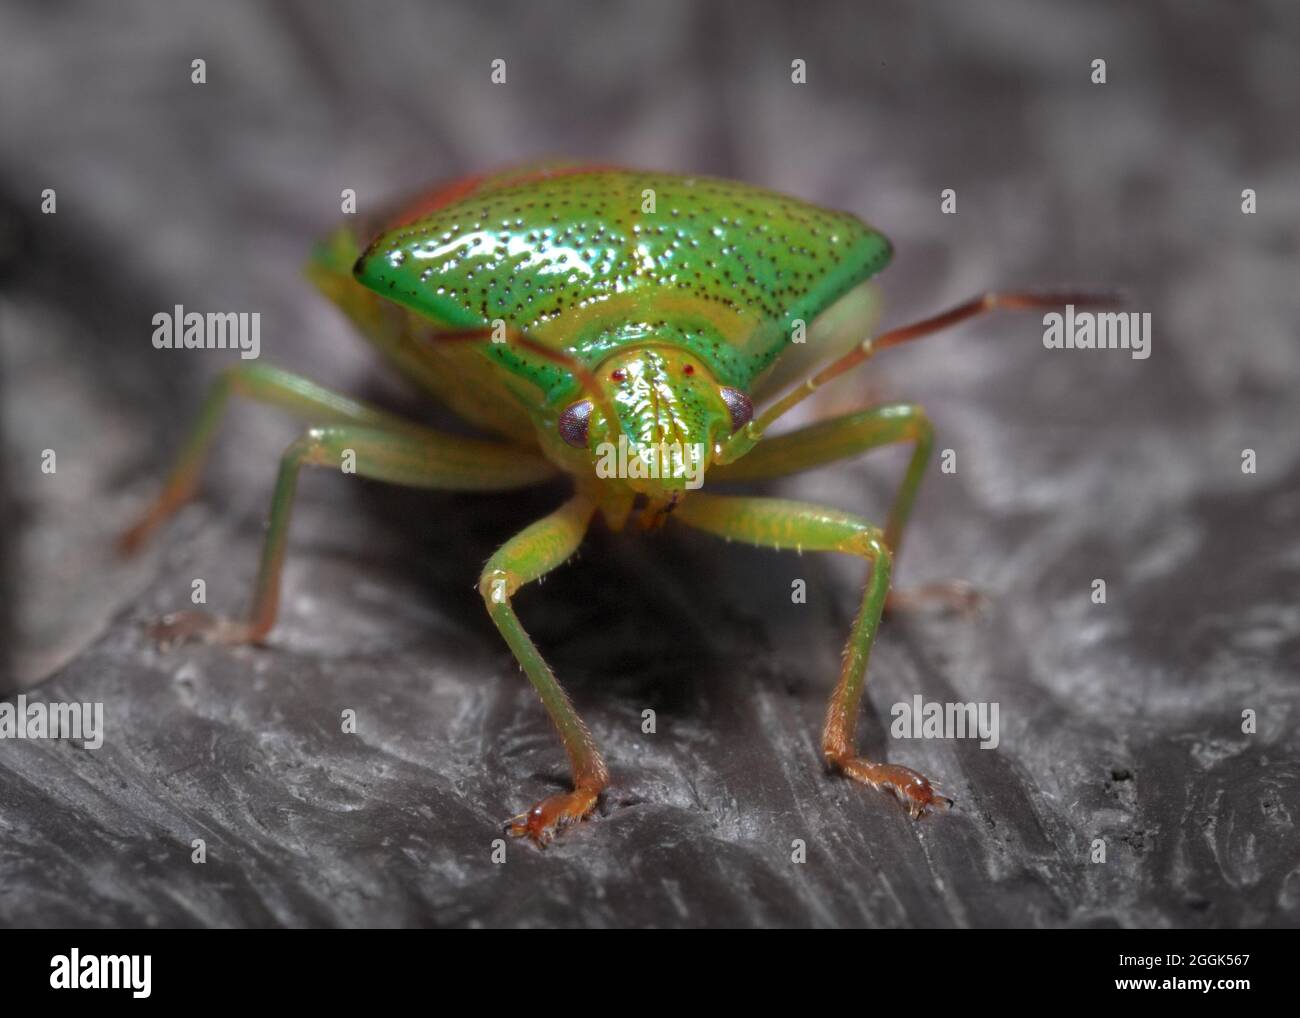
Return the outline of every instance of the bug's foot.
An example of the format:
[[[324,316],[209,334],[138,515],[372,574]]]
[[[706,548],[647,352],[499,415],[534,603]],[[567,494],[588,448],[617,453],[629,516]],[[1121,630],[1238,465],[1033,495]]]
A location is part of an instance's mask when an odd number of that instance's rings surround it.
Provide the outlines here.
[[[514,837],[529,837],[542,847],[546,846],[558,831],[585,818],[595,807],[599,792],[586,789],[577,789],[573,792],[549,797],[539,802],[528,811],[508,821],[505,827]]]
[[[852,779],[875,788],[892,792],[904,805],[913,819],[917,819],[931,812],[941,813],[946,811],[954,804],[952,800],[940,794],[926,777],[911,769],[900,765],[884,763],[876,763],[860,758],[851,758],[832,762],[841,772]]]
[[[973,585],[963,580],[950,580],[931,583],[903,590],[891,590],[886,601],[885,613],[936,610],[966,616],[977,615],[989,605],[989,598]]]
[[[255,642],[255,636],[249,624],[198,611],[184,611],[164,616],[147,627],[147,635],[165,649],[188,642],[197,641],[212,643],[236,644]]]

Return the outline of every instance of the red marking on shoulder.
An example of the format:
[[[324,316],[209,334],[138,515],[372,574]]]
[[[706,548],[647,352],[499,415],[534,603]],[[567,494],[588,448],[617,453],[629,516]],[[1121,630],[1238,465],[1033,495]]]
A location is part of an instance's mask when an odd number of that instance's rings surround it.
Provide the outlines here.
[[[418,220],[437,210],[469,196],[476,192],[489,175],[480,173],[459,178],[437,185],[430,190],[421,194],[394,216],[385,229],[390,230]]]
[[[538,180],[591,173],[617,171],[625,168],[614,164],[589,163],[585,164],[576,163],[570,164],[556,164],[522,167],[515,171],[506,171],[492,181],[494,189],[498,187],[516,186]]]
[[[385,226],[385,231],[407,225],[445,207],[483,191],[490,192],[501,188],[529,183],[533,181],[580,174],[620,170],[624,168],[613,164],[552,163],[526,166],[465,176],[441,183],[422,193],[400,210]]]

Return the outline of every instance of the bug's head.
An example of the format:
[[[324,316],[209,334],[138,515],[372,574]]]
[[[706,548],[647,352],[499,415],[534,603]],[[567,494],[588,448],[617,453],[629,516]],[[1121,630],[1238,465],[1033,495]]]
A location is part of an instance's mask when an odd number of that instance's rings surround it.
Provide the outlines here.
[[[581,397],[562,410],[556,425],[561,439],[568,445],[589,452],[598,478],[622,478],[632,489],[655,499],[676,503],[687,491],[700,487],[715,444],[748,422],[754,410],[747,394],[719,384],[702,360],[678,348],[646,346],[615,353],[592,372],[603,397],[601,401],[617,419],[608,422],[591,398]]]

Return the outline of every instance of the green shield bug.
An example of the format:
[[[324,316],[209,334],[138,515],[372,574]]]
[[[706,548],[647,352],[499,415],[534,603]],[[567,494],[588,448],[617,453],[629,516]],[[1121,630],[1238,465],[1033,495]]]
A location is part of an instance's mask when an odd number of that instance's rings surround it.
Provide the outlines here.
[[[587,816],[610,779],[590,732],[519,621],[511,601],[521,586],[544,576],[571,556],[598,513],[612,529],[659,526],[668,518],[716,535],[762,546],[855,554],[868,565],[868,578],[827,713],[822,748],[828,765],[855,780],[896,794],[914,816],[950,805],[921,774],[857,755],[855,731],[871,647],[890,593],[891,568],[931,449],[931,426],[920,406],[875,406],[766,439],[770,425],[817,389],[880,351],[997,308],[1045,308],[1101,302],[1085,294],[989,293],[932,318],[861,340],[755,415],[763,381],[790,352],[797,332],[888,263],[892,247],[883,235],[852,216],[737,182],[594,166],[546,164],[460,180],[433,190],[370,240],[342,230],[316,247],[308,275],[402,372],[493,438],[470,439],[439,433],[272,367],[243,363],[218,379],[161,495],[121,542],[130,551],[190,496],[230,396],[240,395],[288,410],[310,426],[283,454],[250,615],[241,621],[188,612],[164,618],[154,630],[167,643],[193,637],[236,643],[262,641],[274,625],[295,482],[303,465],[336,466],[349,449],[362,476],[420,488],[504,492],[568,473],[574,486],[570,500],[511,539],[488,560],[478,584],[486,609],[541,698],[564,743],[573,771],[574,790],[544,800],[508,824],[512,833],[546,843],[558,828]],[[698,492],[706,477],[745,481],[779,477],[897,442],[912,445],[912,457],[883,529],[849,512],[789,500]]]

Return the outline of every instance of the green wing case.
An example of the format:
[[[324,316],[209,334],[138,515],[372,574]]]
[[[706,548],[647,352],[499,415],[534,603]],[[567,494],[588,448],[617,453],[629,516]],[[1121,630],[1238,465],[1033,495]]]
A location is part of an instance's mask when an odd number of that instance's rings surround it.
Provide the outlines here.
[[[795,319],[809,324],[841,295],[888,264],[892,252],[888,239],[850,214],[825,209],[760,188],[712,178],[604,169],[585,172],[571,169],[504,175],[461,189],[470,192],[380,235],[357,262],[354,273],[362,284],[450,329],[488,328],[496,319],[595,364],[620,347],[644,341],[680,344],[708,362],[722,383],[748,389],[787,345]],[[554,382],[555,366],[485,342],[484,353],[547,389]]]

